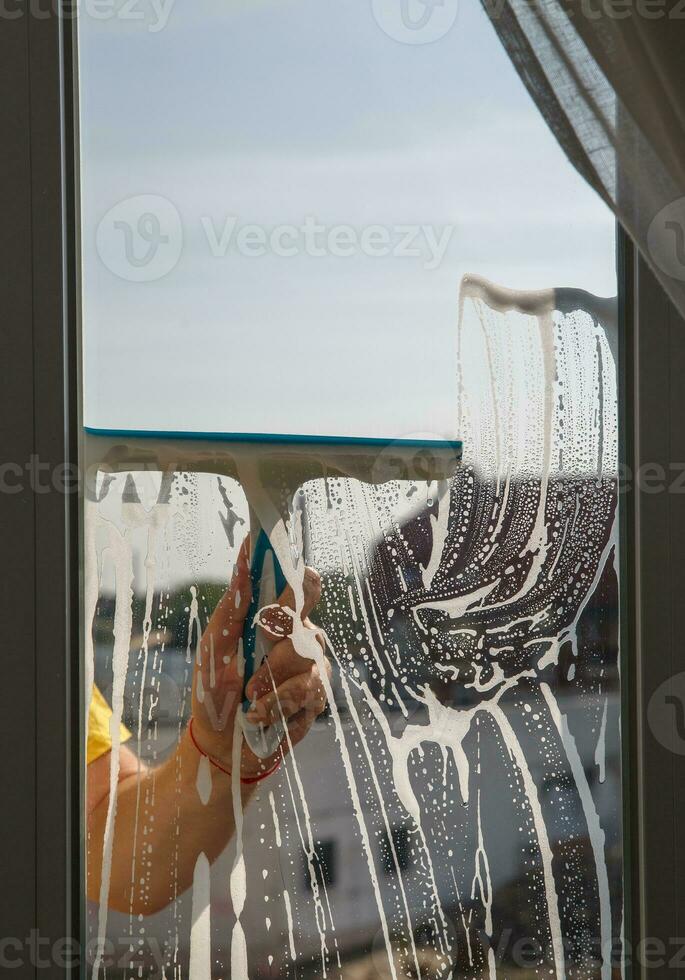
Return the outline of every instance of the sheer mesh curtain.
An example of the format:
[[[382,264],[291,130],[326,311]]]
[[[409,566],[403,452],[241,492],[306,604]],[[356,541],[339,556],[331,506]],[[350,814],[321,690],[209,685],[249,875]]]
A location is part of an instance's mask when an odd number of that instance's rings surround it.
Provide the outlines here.
[[[685,315],[685,8],[681,0],[506,0],[483,0],[487,14],[528,90],[572,163],[610,206],[642,252],[681,313]]]

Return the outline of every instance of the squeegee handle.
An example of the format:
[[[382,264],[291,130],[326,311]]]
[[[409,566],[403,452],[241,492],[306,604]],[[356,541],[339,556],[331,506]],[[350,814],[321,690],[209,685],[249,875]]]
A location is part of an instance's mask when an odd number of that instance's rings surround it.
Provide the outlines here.
[[[251,529],[252,542],[250,568],[251,598],[243,629],[244,683],[244,689],[255,671],[255,655],[257,635],[256,617],[261,605],[275,601],[285,588],[287,582],[275,552],[265,531],[260,526],[255,532]],[[262,576],[265,559],[270,552],[273,563],[275,579],[275,596],[262,597]],[[249,699],[244,698],[244,708],[249,708]],[[256,517],[251,513],[251,519]],[[254,529],[254,523],[250,527]]]

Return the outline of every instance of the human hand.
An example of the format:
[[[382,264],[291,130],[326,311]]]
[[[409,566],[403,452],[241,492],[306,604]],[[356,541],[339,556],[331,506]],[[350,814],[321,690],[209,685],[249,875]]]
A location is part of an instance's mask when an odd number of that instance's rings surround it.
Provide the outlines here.
[[[275,604],[259,611],[258,628],[275,643],[249,682],[245,693],[252,703],[247,721],[269,725],[281,721],[288,727],[277,751],[265,759],[258,758],[243,739],[241,754],[241,779],[253,778],[273,767],[282,755],[302,739],[326,705],[326,694],[320,664],[330,677],[330,663],[323,655],[323,641],[308,617],[319,600],[321,588],[319,576],[312,568],[305,568],[303,584],[304,600],[301,616],[303,627],[315,634],[322,648],[322,657],[316,660],[299,655],[291,637],[295,604],[293,591],[288,585]],[[236,730],[236,716],[243,702],[243,667],[240,644],[251,599],[251,586],[246,547],[242,545],[231,584],[217,605],[202,636],[194,669],[192,703],[194,740],[201,751],[230,771],[233,766],[233,743]]]

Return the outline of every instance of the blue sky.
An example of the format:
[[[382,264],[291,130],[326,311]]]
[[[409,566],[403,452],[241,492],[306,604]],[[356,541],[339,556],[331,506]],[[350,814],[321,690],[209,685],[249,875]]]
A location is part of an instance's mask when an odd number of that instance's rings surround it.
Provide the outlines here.
[[[81,19],[80,36],[86,422],[95,426],[401,436],[419,431],[448,435],[454,417],[455,339],[460,279],[472,272],[517,289],[574,286],[605,296],[615,293],[613,217],[565,160],[524,90],[476,0],[461,0],[453,27],[440,39],[428,44],[398,44],[379,27],[370,4],[307,0],[175,0],[163,30],[149,31],[153,10],[138,0],[145,21]],[[282,223],[298,229],[309,215],[324,226],[381,227],[413,226],[451,230],[445,253],[436,268],[427,268],[425,239],[420,257],[309,255],[301,249],[294,256],[240,254],[231,245],[224,255],[212,255],[206,226],[220,231],[228,219],[269,231]],[[143,282],[122,278],[108,259],[123,240],[118,231],[98,250],[97,230],[110,209],[140,194],[168,200],[181,220],[177,262],[164,276]]]

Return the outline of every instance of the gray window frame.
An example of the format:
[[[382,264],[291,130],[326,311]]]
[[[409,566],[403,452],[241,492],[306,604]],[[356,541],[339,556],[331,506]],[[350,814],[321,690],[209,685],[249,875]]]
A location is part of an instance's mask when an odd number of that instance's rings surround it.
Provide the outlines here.
[[[685,496],[670,489],[673,463],[685,463],[685,323],[627,237],[619,235],[619,295],[623,333],[620,363],[620,410],[624,488],[620,505],[622,694],[623,738],[625,867],[627,878],[626,905],[626,935],[630,943],[632,978],[685,979],[685,800],[685,759],[665,743],[663,732],[672,720],[659,691],[669,691],[682,700],[671,680],[685,669],[685,657],[677,636],[685,621],[683,588],[685,578],[679,570],[685,553]],[[662,490],[654,489],[659,480],[642,478],[646,466],[662,468],[666,476]],[[657,738],[655,720],[662,732]]]
[[[71,943],[81,936],[81,820],[79,598],[79,494],[55,491],[52,480],[76,464],[78,439],[76,227],[73,6],[19,4],[6,9],[0,22],[0,70],[4,81],[0,103],[0,232],[2,247],[0,359],[4,369],[0,395],[1,462],[4,476],[0,504],[3,563],[0,612],[5,627],[0,712],[3,732],[0,879],[0,938],[8,976],[53,978],[77,975],[79,967],[66,965]]]

